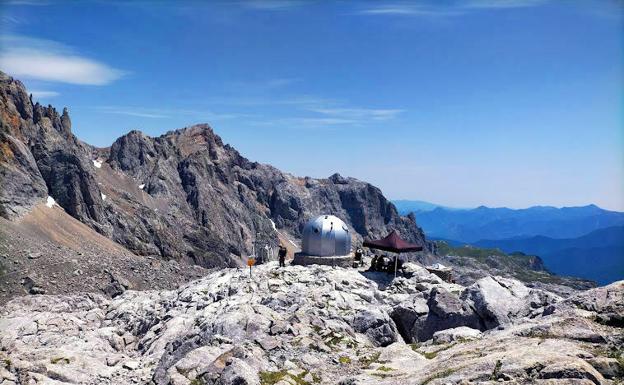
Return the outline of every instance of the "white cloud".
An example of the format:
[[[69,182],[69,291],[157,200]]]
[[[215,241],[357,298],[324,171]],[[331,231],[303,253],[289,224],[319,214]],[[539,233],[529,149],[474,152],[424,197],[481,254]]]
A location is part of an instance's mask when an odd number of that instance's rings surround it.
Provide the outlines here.
[[[396,116],[405,111],[400,109],[378,109],[356,108],[315,108],[317,109],[310,109],[321,114],[344,118],[345,119],[369,120],[387,120],[395,118]]]
[[[519,8],[537,6],[547,1],[545,0],[473,0],[467,2],[464,6],[467,8]]]
[[[284,118],[270,119],[254,122],[254,124],[261,126],[288,126],[294,128],[317,128],[353,126],[363,126],[374,121],[384,121],[393,119],[404,110],[398,109],[380,109],[358,108],[308,108],[307,110],[318,114],[321,116],[288,117]]]
[[[158,111],[154,109],[139,108],[135,107],[111,106],[103,106],[95,108],[103,113],[123,115],[138,117],[149,118],[168,118],[169,116]]]
[[[59,93],[55,91],[37,90],[32,90],[30,92],[34,98],[42,98],[42,99],[55,97],[59,95]]]
[[[216,113],[206,110],[183,109],[173,108],[153,108],[126,106],[98,106],[94,108],[104,113],[157,119],[166,118],[170,118],[178,116],[183,116],[194,119],[199,120],[214,121],[231,119],[240,117],[244,115],[236,114]]]
[[[446,14],[446,12],[441,12],[432,8],[429,8],[418,5],[412,4],[386,4],[362,10],[358,13],[372,15],[409,15],[407,16],[416,15],[431,15]]]
[[[57,42],[47,40],[8,35],[0,37],[0,45],[4,47],[0,55],[0,68],[12,75],[19,78],[27,78],[55,82],[86,85],[104,85],[112,82],[123,76],[126,72],[111,67],[95,60],[78,55],[69,48]]]
[[[549,0],[468,0],[470,1],[445,2],[417,3],[410,2],[390,4],[382,4],[363,9],[358,12],[359,14],[370,15],[427,16],[455,16],[464,14],[469,11],[491,9],[517,8],[538,6]]]

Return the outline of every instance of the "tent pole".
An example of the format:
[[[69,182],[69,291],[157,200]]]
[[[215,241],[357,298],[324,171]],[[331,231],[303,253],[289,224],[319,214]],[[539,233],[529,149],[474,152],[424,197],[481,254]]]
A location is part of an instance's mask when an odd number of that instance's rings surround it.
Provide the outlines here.
[[[395,265],[394,278],[398,277],[397,276],[397,270],[398,260],[400,253],[397,253],[396,257],[395,258]]]

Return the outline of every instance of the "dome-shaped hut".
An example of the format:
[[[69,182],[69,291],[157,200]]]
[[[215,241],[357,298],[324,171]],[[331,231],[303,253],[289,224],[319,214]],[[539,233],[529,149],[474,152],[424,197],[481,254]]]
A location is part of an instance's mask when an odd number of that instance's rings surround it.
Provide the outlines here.
[[[342,220],[335,216],[331,215],[321,215],[309,221],[304,228],[302,242],[302,250],[304,254],[319,256],[339,256],[348,255],[351,251],[351,235],[347,226]]]
[[[312,264],[319,264],[343,266],[350,266],[351,262],[351,233],[347,225],[338,217],[331,215],[322,215],[309,220],[304,228],[302,236],[302,252],[295,255],[294,264],[299,264],[303,265]]]

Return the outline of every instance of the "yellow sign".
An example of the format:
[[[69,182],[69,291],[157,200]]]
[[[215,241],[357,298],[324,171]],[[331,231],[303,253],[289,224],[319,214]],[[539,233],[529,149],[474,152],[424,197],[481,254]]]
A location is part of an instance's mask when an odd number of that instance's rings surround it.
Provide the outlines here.
[[[255,263],[255,258],[248,258],[247,263],[248,266],[250,267],[254,265]]]

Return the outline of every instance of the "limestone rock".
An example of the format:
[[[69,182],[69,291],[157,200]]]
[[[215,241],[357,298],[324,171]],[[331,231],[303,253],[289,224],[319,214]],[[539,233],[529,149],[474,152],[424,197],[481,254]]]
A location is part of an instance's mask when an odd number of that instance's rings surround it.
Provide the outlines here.
[[[233,268],[214,271],[198,280],[171,291],[126,291],[112,299],[98,294],[25,296],[14,299],[0,310],[0,376],[15,383],[54,383],[58,381],[82,384],[213,384],[306,383],[401,384],[492,383],[500,381],[518,384],[544,383],[563,384],[576,383],[609,384],[620,375],[616,355],[622,345],[621,328],[598,321],[621,305],[622,284],[596,289],[562,300],[547,296],[552,302],[549,311],[535,311],[531,290],[513,282],[501,281],[507,286],[495,289],[510,291],[522,304],[509,315],[509,323],[483,332],[458,323],[484,322],[471,308],[474,297],[461,295],[463,288],[445,283],[430,283],[429,291],[422,292],[415,289],[414,276],[380,290],[378,284],[356,270],[322,266],[277,268],[276,262],[256,267],[252,280],[246,270]],[[591,307],[588,298],[603,298]]]
[[[438,344],[454,342],[455,341],[465,341],[475,339],[481,337],[482,332],[476,329],[471,328],[464,326],[448,329],[435,332],[433,336],[433,342]]]

